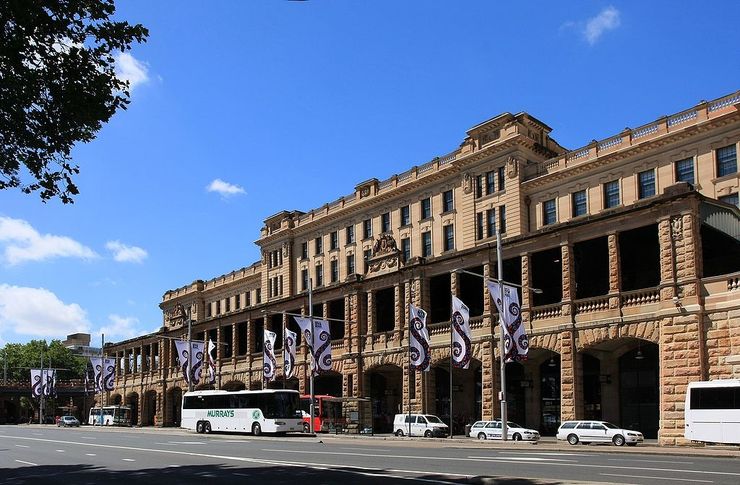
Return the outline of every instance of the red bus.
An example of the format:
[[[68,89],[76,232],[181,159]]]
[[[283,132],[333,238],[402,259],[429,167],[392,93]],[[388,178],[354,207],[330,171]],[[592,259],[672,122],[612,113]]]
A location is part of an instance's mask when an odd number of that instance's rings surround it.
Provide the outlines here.
[[[333,432],[337,430],[337,426],[341,427],[344,420],[341,402],[333,400],[338,398],[328,395],[314,395],[314,432]],[[300,407],[302,411],[304,425],[303,423],[304,432],[310,432],[310,395],[301,395],[300,400]]]

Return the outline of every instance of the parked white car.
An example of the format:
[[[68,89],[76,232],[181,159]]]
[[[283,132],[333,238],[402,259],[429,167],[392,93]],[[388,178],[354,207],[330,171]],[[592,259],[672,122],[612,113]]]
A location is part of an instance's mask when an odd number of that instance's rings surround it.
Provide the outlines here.
[[[604,421],[564,421],[559,428],[556,436],[558,440],[567,440],[571,445],[575,445],[580,442],[585,444],[590,443],[612,443],[617,446],[622,446],[626,444],[629,446],[633,446],[644,441],[643,433],[637,431],[620,428],[614,424]]]
[[[470,431],[469,436],[482,440],[489,439],[502,439],[502,421],[478,421],[473,424]],[[522,440],[529,441],[537,441],[541,438],[538,431],[531,429],[524,428],[515,423],[507,421],[508,428],[507,431],[507,436],[509,440],[518,441]]]
[[[438,417],[433,415],[417,414],[396,414],[394,418],[394,433],[397,437],[406,435],[413,436],[436,437],[447,437],[449,434],[449,427]]]

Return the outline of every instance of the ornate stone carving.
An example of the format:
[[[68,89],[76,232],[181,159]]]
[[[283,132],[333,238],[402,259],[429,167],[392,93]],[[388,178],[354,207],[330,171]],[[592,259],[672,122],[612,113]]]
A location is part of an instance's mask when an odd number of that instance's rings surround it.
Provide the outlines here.
[[[164,312],[165,322],[166,326],[172,327],[184,324],[186,316],[186,312],[184,306],[181,304],[177,304],[171,309]]]
[[[506,165],[506,171],[508,178],[512,179],[517,177],[518,173],[519,164],[519,160],[515,157],[510,156],[507,160]]]
[[[394,253],[398,251],[397,246],[395,240],[391,234],[382,234],[375,243],[373,247],[373,251],[372,256],[375,257],[376,256],[390,253]]]
[[[363,187],[360,191],[360,198],[362,198],[366,197],[370,195],[370,188],[368,187]]]
[[[464,193],[467,194],[471,193],[473,184],[472,183],[472,177],[469,172],[465,172],[463,175],[463,180],[462,185]]]
[[[289,246],[288,242],[284,242],[282,246],[283,257],[286,258],[289,256]]]
[[[672,216],[670,221],[671,231],[671,236],[673,240],[679,240],[683,238],[683,221],[681,215],[677,216]]]

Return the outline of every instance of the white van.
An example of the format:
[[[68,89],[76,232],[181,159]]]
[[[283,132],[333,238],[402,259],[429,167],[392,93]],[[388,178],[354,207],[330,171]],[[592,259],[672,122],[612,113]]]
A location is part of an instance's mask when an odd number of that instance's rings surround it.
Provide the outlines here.
[[[685,403],[685,438],[694,441],[729,444],[740,444],[740,379],[719,379],[721,380],[691,382],[688,386]]]
[[[394,434],[397,436],[404,436],[447,437],[449,434],[449,428],[441,419],[436,416],[427,414],[396,414],[394,420]]]

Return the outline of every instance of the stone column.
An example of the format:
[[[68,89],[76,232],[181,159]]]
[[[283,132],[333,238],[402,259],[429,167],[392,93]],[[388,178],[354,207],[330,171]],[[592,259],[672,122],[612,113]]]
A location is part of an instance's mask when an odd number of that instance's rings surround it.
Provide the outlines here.
[[[618,240],[618,233],[608,234],[607,242],[608,242],[609,286],[609,307],[612,309],[618,308],[621,304],[619,295],[621,283],[620,258]]]
[[[698,304],[698,266],[699,231],[695,213],[672,216],[659,221],[660,258],[661,266],[661,284],[669,285],[661,289],[661,298],[669,308],[675,305],[672,300],[675,295],[679,298],[679,307],[684,310],[672,317],[668,316],[660,320],[660,354],[661,358],[660,373],[660,415],[659,444],[685,444],[684,433],[684,404],[688,382],[704,380],[707,378],[705,353],[706,351],[701,313],[688,313],[684,306]]]
[[[482,343],[482,415],[482,419],[487,420],[493,420],[500,412],[500,405],[498,399],[498,385],[499,381],[498,376],[498,365],[495,356],[495,341],[491,339]]]
[[[494,263],[486,262],[483,266],[483,273],[484,279],[482,280],[483,302],[483,312],[484,318],[483,322],[484,328],[488,328],[491,333],[492,333],[494,325],[493,311],[496,306],[492,304],[492,300],[486,283],[487,279],[493,277],[493,272],[492,268]]]
[[[396,345],[401,345],[401,339],[403,338],[405,329],[407,328],[405,324],[406,320],[404,317],[404,301],[401,284],[394,284],[394,337],[393,339]]]
[[[569,243],[561,245],[562,293],[562,303],[563,301],[562,312],[563,316],[570,316],[574,314],[573,309],[573,301],[575,298],[575,275],[572,255],[573,253],[573,249],[572,244]]]
[[[452,294],[459,297],[459,274],[456,272],[452,272],[450,275],[450,290]]]
[[[528,253],[521,256],[522,293],[521,311],[522,319],[522,324],[527,325],[531,320],[531,310],[532,306],[531,299],[531,290],[528,288],[531,286],[530,275],[530,257]]]
[[[578,374],[582,368],[579,361],[580,357],[577,353],[575,340],[576,336],[575,330],[569,330],[561,331],[561,346],[560,350],[561,364],[561,421],[579,419],[582,415],[582,391],[578,386]]]
[[[239,323],[237,322],[232,325],[232,340],[231,344],[232,354],[231,352],[232,358],[232,366],[236,367],[237,356],[238,334]]]
[[[375,332],[376,324],[375,312],[374,297],[374,291],[367,291],[367,336],[371,342],[371,335]]]

